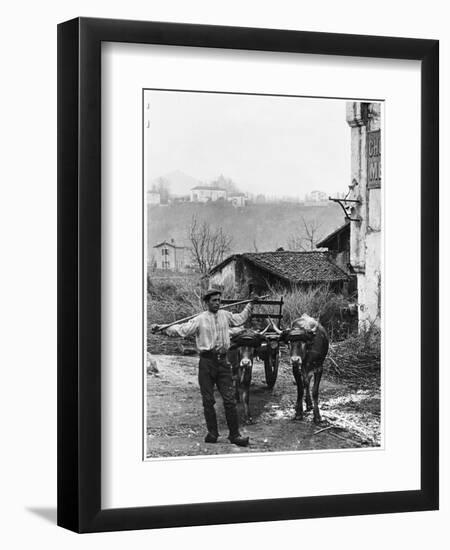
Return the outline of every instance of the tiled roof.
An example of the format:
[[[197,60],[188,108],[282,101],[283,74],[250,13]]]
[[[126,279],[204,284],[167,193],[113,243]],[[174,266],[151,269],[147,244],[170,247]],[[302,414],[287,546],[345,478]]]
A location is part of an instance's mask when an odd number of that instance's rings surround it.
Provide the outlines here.
[[[334,282],[348,280],[348,275],[329,259],[329,253],[323,252],[274,251],[276,252],[252,253],[246,253],[241,256],[256,265],[272,273],[293,283],[310,282]]]
[[[169,246],[173,248],[180,249],[187,248],[183,246],[178,246],[173,243],[167,242],[168,241],[164,241],[160,243],[153,246],[153,248],[158,248],[164,245],[167,246]]]
[[[329,283],[349,280],[348,275],[330,260],[329,254],[325,252],[273,251],[275,252],[247,253],[231,256],[216,266],[211,270],[211,274],[219,270],[232,260],[240,257],[262,269],[292,283],[305,283],[322,282]]]
[[[199,186],[192,187],[191,190],[208,190],[213,191],[211,190],[220,191],[226,191],[226,189],[220,187],[212,186],[207,186],[197,185]]]

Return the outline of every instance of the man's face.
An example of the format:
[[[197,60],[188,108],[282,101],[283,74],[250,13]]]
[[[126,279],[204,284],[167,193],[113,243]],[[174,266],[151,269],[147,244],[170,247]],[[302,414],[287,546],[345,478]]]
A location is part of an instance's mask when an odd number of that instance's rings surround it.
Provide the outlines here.
[[[207,303],[208,309],[210,312],[215,313],[219,310],[220,306],[220,300],[221,302],[220,294],[213,294],[209,299]]]

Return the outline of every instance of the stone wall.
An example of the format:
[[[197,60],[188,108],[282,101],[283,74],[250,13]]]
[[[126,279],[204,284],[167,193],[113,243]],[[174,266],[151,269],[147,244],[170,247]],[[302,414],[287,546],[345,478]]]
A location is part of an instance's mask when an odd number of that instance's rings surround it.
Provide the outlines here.
[[[236,275],[235,271],[236,261],[232,260],[219,271],[210,276],[209,280],[210,284],[215,285],[221,286],[226,294],[231,293],[233,296],[236,285]]]

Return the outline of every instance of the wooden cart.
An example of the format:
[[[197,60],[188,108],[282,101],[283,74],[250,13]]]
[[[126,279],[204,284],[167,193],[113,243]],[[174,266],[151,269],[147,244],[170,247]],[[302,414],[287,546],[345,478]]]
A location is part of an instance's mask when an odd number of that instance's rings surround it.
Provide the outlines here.
[[[277,378],[280,354],[280,350],[279,335],[270,329],[266,332],[264,341],[257,350],[258,357],[264,362],[265,378],[267,384],[269,388],[273,388]],[[282,318],[283,298],[282,296],[277,300],[263,300],[254,304],[252,316],[250,322],[251,328],[264,329],[269,318],[274,322],[279,329],[282,329]],[[226,299],[222,299],[221,304],[228,305],[233,303],[237,300]]]

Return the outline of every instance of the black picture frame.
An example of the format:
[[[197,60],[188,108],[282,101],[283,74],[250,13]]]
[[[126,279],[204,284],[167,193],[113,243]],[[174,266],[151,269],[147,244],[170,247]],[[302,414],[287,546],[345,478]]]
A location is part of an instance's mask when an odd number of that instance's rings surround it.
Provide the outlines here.
[[[439,43],[435,40],[367,36],[153,22],[77,18],[58,25],[58,520],[58,525],[77,532],[89,532],[248,522],[430,510],[438,509],[439,450],[438,445],[438,241],[439,83],[438,79]],[[168,45],[416,60],[421,62],[421,416],[421,490],[226,502],[101,510],[101,149],[101,45],[102,41]]]

